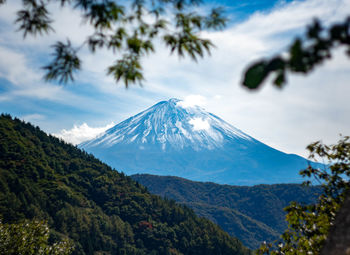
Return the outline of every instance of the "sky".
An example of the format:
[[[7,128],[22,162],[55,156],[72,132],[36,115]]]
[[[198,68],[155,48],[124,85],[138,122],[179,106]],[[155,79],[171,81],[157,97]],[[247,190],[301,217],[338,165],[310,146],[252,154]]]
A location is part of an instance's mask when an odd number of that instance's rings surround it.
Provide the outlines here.
[[[203,9],[209,6],[224,5],[229,22],[228,26],[222,31],[203,32],[203,37],[210,39],[216,46],[212,51],[211,56],[207,56],[196,63],[188,59],[180,59],[159,44],[155,53],[142,61],[146,80],[142,87],[135,85],[126,89],[122,83],[116,84],[111,77],[106,76],[106,68],[115,61],[116,56],[105,50],[94,55],[83,49],[80,53],[83,63],[82,70],[77,76],[75,82],[64,85],[44,82],[42,66],[50,62],[51,46],[58,40],[70,39],[74,45],[79,45],[92,30],[89,26],[82,23],[78,11],[52,6],[50,10],[53,16],[55,33],[46,36],[28,37],[24,40],[14,24],[15,14],[21,2],[17,0],[11,0],[0,7],[0,112],[7,113],[37,125],[46,132],[57,135],[69,142],[76,144],[92,138],[106,129],[147,108],[160,101],[175,98],[183,99],[188,104],[198,104],[254,138],[284,152],[308,156],[305,148],[309,143],[320,140],[326,143],[335,143],[339,138],[339,134],[350,135],[350,63],[344,48],[335,49],[333,58],[308,75],[288,75],[288,85],[282,90],[274,88],[268,80],[260,91],[252,92],[241,87],[242,75],[246,67],[254,61],[285,51],[295,37],[303,35],[307,24],[317,17],[328,26],[338,21],[342,21],[350,12],[350,0],[300,0],[296,1],[234,0],[206,0]]]

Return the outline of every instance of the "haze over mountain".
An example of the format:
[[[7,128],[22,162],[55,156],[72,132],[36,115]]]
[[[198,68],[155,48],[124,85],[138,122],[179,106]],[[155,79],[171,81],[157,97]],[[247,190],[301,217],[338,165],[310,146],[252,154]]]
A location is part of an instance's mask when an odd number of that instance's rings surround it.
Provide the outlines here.
[[[308,160],[294,154],[287,154],[270,147],[248,135],[211,113],[198,106],[188,106],[183,101],[176,99],[160,102],[140,113],[127,119],[104,132],[96,138],[81,144],[79,146],[115,168],[128,174],[145,173],[159,175],[173,175],[197,181],[210,181],[223,184],[250,185],[263,183],[267,184],[280,183],[297,183],[302,181],[298,171],[308,166]]]

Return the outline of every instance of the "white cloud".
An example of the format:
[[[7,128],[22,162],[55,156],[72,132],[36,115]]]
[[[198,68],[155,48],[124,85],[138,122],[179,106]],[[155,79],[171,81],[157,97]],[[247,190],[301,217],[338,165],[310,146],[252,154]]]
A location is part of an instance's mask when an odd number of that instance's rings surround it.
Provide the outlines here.
[[[84,123],[80,125],[74,125],[72,129],[68,130],[64,129],[59,133],[53,134],[55,136],[62,139],[67,142],[71,143],[75,145],[79,144],[83,142],[94,138],[98,135],[115,125],[114,123],[111,123],[105,126],[101,127],[91,127],[87,125],[89,124]]]
[[[204,96],[198,95],[190,95],[183,98],[185,99],[181,101],[176,104],[184,108],[192,107],[197,106],[205,106],[206,104],[206,98]]]
[[[210,125],[207,119],[203,120],[205,119],[199,118],[194,118],[190,120],[189,123],[190,124],[193,126],[193,130],[195,131],[208,130],[210,129]]]
[[[3,61],[0,61],[0,77],[4,78],[8,80],[13,84],[18,86],[26,84],[31,84],[35,81],[41,80],[41,75],[36,71],[29,67],[30,65],[28,62],[28,60],[24,54],[9,48],[0,46],[0,59]]]

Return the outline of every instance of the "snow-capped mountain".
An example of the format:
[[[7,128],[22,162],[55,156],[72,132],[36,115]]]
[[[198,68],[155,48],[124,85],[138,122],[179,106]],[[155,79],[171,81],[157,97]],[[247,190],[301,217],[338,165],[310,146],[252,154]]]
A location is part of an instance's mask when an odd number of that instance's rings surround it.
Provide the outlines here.
[[[188,107],[181,101],[177,99],[171,99],[167,101],[163,101],[107,130],[94,139],[80,144],[81,148],[93,154],[116,169],[128,174],[145,173],[161,175],[172,175],[198,181],[210,181],[225,184],[246,184],[300,182],[299,170],[308,166],[307,160],[296,155],[288,154],[278,151],[258,141],[216,116],[207,112],[198,106]]]

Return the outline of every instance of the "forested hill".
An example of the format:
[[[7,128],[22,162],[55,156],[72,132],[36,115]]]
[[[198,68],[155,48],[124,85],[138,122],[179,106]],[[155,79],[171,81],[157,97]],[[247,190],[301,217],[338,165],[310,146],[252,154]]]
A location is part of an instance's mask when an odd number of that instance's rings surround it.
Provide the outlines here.
[[[55,241],[67,235],[75,243],[75,254],[228,254],[250,254],[249,250],[242,245],[236,238],[232,238],[209,220],[197,217],[192,210],[184,206],[179,206],[173,201],[162,199],[158,196],[152,195],[143,187],[128,177],[115,171],[92,156],[71,145],[65,143],[56,138],[47,135],[38,128],[6,115],[1,115],[0,120],[0,214],[4,222],[16,222],[25,218],[46,219],[53,234],[50,240]]]
[[[140,175],[133,175],[132,178],[148,188],[150,192],[175,200],[194,209],[197,214],[212,220],[233,236],[237,237],[248,247],[254,249],[258,248],[263,241],[272,241],[277,240],[287,226],[285,219],[285,213],[283,209],[292,201],[302,202],[307,204],[315,202],[321,191],[320,187],[305,187],[301,185],[293,184],[260,185],[252,186],[239,186],[223,185],[207,182],[194,182],[179,177],[161,176],[144,174]]]

